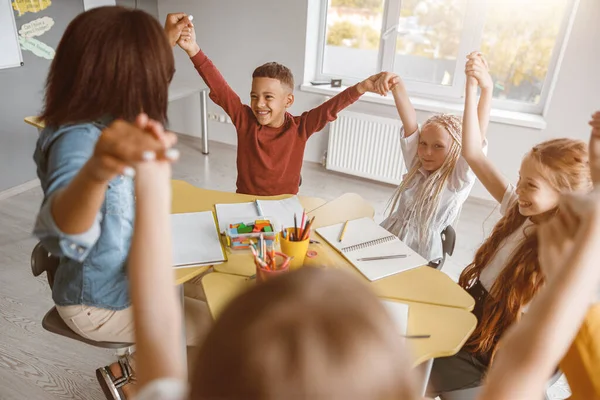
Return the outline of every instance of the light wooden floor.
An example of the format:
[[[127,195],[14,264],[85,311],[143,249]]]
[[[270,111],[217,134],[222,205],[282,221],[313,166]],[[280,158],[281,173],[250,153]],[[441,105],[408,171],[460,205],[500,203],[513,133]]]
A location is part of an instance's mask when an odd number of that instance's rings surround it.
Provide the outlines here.
[[[30,253],[36,241],[31,235],[34,219],[42,199],[41,190],[37,188],[0,202],[0,316],[0,400],[25,399],[79,399],[100,400],[104,398],[95,380],[94,371],[98,367],[113,361],[112,351],[99,349],[48,333],[41,328],[41,318],[52,306],[50,292],[44,277],[35,278],[31,275],[29,263]],[[211,142],[211,156],[203,156],[200,151],[200,141],[182,136],[179,147],[183,157],[174,169],[174,178],[183,179],[195,185],[212,189],[234,191],[236,174],[235,149],[226,145]],[[376,208],[376,219],[381,220],[388,200],[392,194],[393,187],[329,172],[319,165],[307,163],[303,169],[303,184],[301,194],[331,199],[347,192],[358,192]],[[466,201],[457,228],[457,245],[454,256],[447,261],[443,270],[455,279],[463,268],[470,262],[474,251],[499,217],[493,205],[475,201]],[[564,384],[555,388],[553,398],[565,398],[568,394]]]

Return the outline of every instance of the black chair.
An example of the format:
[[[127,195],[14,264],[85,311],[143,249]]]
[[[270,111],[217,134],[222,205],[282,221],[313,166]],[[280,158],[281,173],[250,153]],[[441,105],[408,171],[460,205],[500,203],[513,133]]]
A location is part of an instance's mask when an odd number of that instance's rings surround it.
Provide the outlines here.
[[[133,343],[96,341],[85,338],[72,331],[66,324],[60,316],[55,306],[46,313],[42,321],[42,327],[46,330],[52,333],[72,339],[100,348],[116,349],[120,364],[130,355],[130,347],[134,345]],[[59,264],[59,258],[53,255],[45,249],[40,242],[34,248],[31,257],[31,266],[33,275],[37,277],[46,271],[48,282],[51,288],[53,287],[55,274]],[[119,393],[120,387],[127,383],[129,376],[125,376],[126,379],[121,379],[115,382],[116,393],[111,387],[109,389],[114,398],[121,398]],[[99,369],[96,374],[108,374],[103,369]],[[102,377],[105,379],[112,379],[108,375]]]
[[[443,257],[429,262],[429,266],[438,270],[441,270],[445,262],[447,255],[453,256],[453,254],[456,242],[456,233],[453,227],[449,224],[441,233],[442,247],[443,253]]]

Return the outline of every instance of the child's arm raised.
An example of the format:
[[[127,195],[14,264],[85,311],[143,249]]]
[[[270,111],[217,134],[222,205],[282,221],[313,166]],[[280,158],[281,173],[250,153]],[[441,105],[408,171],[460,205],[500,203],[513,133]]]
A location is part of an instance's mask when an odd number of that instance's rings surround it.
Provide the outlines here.
[[[471,72],[476,79],[481,90],[481,93],[478,105],[478,118],[482,139],[483,141],[486,137],[490,119],[493,91],[493,81],[490,74],[487,62],[481,53],[476,52],[469,54],[466,68],[467,72]]]
[[[314,133],[323,129],[327,123],[336,120],[339,112],[358,100],[364,93],[369,92],[377,93],[381,95],[385,95],[382,86],[377,83],[384,72],[372,76],[353,86],[348,88],[317,107],[306,112],[301,115],[302,130],[308,138]]]
[[[416,112],[411,102],[404,84],[401,78],[397,77],[395,85],[391,90],[394,98],[394,101],[404,129],[404,138],[407,138],[416,132],[418,129],[417,117]]]
[[[462,144],[462,155],[478,178],[494,198],[501,204],[505,192],[509,184],[508,180],[503,176],[486,156],[482,148],[482,142],[484,138],[481,129],[481,122],[478,115],[477,94],[477,89],[478,83],[477,76],[481,76],[480,71],[476,71],[468,60],[465,72],[467,76],[466,94],[463,119]],[[485,126],[487,126],[488,117],[483,121]]]
[[[197,43],[195,29],[193,24],[187,17],[183,17],[188,26],[182,31],[177,43],[188,55],[196,69],[210,90],[209,97],[227,113],[232,120],[233,124],[238,127],[246,113],[244,106],[240,98],[228,84],[220,72],[212,62],[202,51]],[[170,13],[167,17],[167,22],[169,19]],[[172,36],[168,32],[167,36]]]
[[[548,223],[538,228],[541,263],[551,258],[562,265],[554,274],[548,277],[546,284],[534,298],[528,311],[521,320],[511,328],[502,341],[502,346],[486,378],[484,389],[479,398],[488,400],[540,398],[545,390],[547,381],[572,342],[589,308],[600,282],[600,270],[597,266],[597,261],[600,256],[600,198],[596,192],[585,196],[565,196],[561,205],[561,212]],[[591,369],[597,371],[600,365],[589,365]]]
[[[131,247],[128,262],[128,271],[135,329],[135,333],[138,383],[140,388],[152,381],[163,378],[173,378],[182,382],[186,381],[183,355],[182,318],[181,306],[176,293],[172,264],[172,244],[170,214],[171,202],[170,180],[171,166],[168,162],[157,161],[136,165],[135,191],[136,195],[136,215]],[[159,124],[152,129],[163,130]]]
[[[84,259],[98,239],[101,233],[99,213],[110,181],[117,176],[126,172],[127,168],[134,163],[142,161],[149,156],[160,156],[177,141],[175,135],[168,133],[156,138],[127,128],[127,124],[122,121],[115,121],[101,132],[99,138],[97,133],[81,128],[65,129],[64,133],[55,140],[48,155],[48,177],[47,200],[42,207],[38,216],[34,232],[49,250],[58,255],[66,255],[79,261]],[[72,250],[69,246],[61,245],[57,238],[66,235],[68,241],[78,244],[83,251]],[[143,114],[137,121],[148,118]]]

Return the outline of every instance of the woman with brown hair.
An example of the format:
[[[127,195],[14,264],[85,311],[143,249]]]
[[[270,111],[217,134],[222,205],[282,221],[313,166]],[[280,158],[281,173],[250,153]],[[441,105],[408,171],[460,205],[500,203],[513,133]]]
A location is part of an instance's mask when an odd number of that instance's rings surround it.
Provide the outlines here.
[[[466,67],[467,81],[466,98],[463,122],[463,156],[482,183],[490,193],[500,204],[500,211],[503,216],[490,235],[476,253],[474,260],[461,274],[458,283],[476,299],[474,312],[479,322],[477,328],[460,352],[452,357],[438,359],[434,363],[431,376],[431,395],[443,397],[443,393],[480,386],[498,348],[498,342],[509,327],[518,321],[546,279],[540,267],[537,230],[540,224],[545,222],[558,213],[560,194],[566,192],[585,192],[591,190],[592,184],[588,159],[588,147],[585,142],[569,139],[558,139],[547,141],[535,146],[523,159],[520,170],[520,177],[516,187],[510,184],[485,155],[481,150],[476,104],[478,80],[486,73],[472,61]]]
[[[52,296],[59,314],[68,326],[79,335],[95,341],[134,342],[133,320],[125,264],[129,251],[133,227],[135,200],[132,176],[136,164],[150,160],[176,158],[176,151],[169,148],[177,141],[174,135],[154,128],[167,120],[168,87],[174,73],[174,61],[171,47],[161,26],[153,17],[143,11],[114,7],[101,7],[80,14],[68,26],[61,40],[47,78],[44,108],[41,117],[46,125],[38,140],[34,156],[44,195],[34,232],[46,248],[60,259],[53,286]],[[118,398],[124,394],[119,387],[133,379],[131,367],[127,359],[96,371],[99,381],[108,399]],[[196,341],[201,334],[201,325],[210,322],[205,303],[189,300],[185,310],[195,313],[196,335],[190,335],[190,341]],[[122,120],[136,123],[139,129],[130,129]]]

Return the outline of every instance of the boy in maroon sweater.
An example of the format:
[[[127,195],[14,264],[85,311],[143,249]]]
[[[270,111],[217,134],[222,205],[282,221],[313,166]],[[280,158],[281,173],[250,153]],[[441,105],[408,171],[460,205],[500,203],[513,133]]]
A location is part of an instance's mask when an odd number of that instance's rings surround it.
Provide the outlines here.
[[[243,104],[240,98],[227,83],[216,67],[200,49],[197,43],[193,25],[184,14],[170,14],[167,18],[166,31],[171,41],[179,35],[177,43],[190,57],[195,67],[209,88],[210,98],[228,114],[236,128],[238,141],[237,160],[237,192],[261,196],[287,194],[295,194],[299,191],[300,175],[306,142],[312,134],[323,129],[327,123],[336,119],[339,112],[357,100],[367,91],[385,95],[383,73],[374,75],[354,86],[350,87],[319,106],[298,116],[293,116],[286,111],[294,102],[294,81],[292,73],[287,67],[274,62],[265,64],[257,68],[253,74],[250,106]],[[182,21],[186,27],[181,29]],[[173,21],[170,28],[170,17]]]

